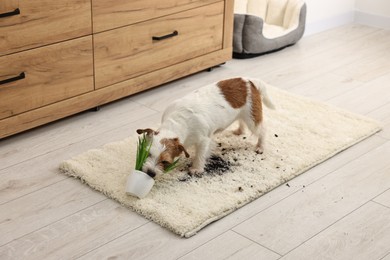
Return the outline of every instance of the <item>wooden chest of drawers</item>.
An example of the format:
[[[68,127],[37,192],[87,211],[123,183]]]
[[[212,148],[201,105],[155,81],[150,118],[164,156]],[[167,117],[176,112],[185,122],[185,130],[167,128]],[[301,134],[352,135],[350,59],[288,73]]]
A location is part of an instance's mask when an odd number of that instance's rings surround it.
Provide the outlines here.
[[[21,0],[5,0],[0,3],[0,138],[8,136],[144,90],[222,63],[231,58],[232,47],[233,0],[163,0],[118,0],[114,1],[100,0],[61,0],[57,1],[39,0],[35,1]]]

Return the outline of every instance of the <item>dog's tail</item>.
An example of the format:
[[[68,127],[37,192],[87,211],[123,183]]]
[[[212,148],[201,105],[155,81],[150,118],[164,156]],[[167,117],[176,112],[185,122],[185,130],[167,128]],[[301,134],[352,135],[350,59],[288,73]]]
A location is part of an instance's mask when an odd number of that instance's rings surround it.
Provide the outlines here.
[[[276,109],[276,108],[270,97],[268,96],[266,87],[266,83],[258,79],[249,79],[249,80],[260,92],[262,97],[262,101],[268,108],[272,109]]]

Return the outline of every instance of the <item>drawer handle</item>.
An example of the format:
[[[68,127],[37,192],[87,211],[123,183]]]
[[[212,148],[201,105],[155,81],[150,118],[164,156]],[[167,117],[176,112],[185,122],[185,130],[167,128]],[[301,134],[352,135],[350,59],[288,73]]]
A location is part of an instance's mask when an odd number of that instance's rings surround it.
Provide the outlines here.
[[[2,13],[0,14],[0,18],[8,17],[10,16],[19,15],[20,13],[20,9],[18,8],[13,11],[4,13]]]
[[[179,34],[178,31],[175,30],[173,33],[162,36],[153,36],[152,39],[158,41],[173,37],[178,35]]]
[[[11,78],[0,81],[0,85],[1,85],[12,82],[26,78],[25,77],[25,72],[23,72],[18,75],[18,76]]]

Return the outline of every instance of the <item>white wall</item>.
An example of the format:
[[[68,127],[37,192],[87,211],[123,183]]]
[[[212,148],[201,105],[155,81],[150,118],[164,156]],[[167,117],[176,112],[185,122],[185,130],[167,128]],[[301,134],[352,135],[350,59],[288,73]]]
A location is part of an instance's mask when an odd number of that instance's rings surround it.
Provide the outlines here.
[[[353,22],[355,13],[355,0],[306,0],[307,8],[307,15],[305,35],[309,35],[315,33]],[[389,2],[390,0],[384,0]]]
[[[356,0],[356,10],[360,11],[361,12],[372,14],[381,16],[390,17],[390,1],[388,0]]]
[[[356,0],[355,22],[358,23],[367,25],[375,27],[390,29],[390,0]]]
[[[305,0],[307,5],[307,15],[305,35],[309,35],[315,33],[354,22],[371,26],[390,29],[390,0]]]
[[[342,15],[353,12],[355,8],[355,0],[306,0],[307,7],[308,11],[307,18],[307,23],[312,23],[328,19],[328,18]],[[385,0],[388,1],[390,0]]]

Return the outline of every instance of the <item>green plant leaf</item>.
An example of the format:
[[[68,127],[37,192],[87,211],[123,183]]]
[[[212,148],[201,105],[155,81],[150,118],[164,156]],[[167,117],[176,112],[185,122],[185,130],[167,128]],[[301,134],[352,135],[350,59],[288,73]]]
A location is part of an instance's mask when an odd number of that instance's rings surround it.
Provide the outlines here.
[[[135,169],[138,170],[142,170],[142,168],[149,154],[151,147],[152,143],[151,141],[149,142],[146,137],[146,136],[145,132],[142,136],[143,137],[138,137],[137,152],[136,156],[136,160]]]
[[[180,157],[178,158],[165,169],[164,172],[167,173],[173,170],[179,166],[178,161],[179,163]]]

